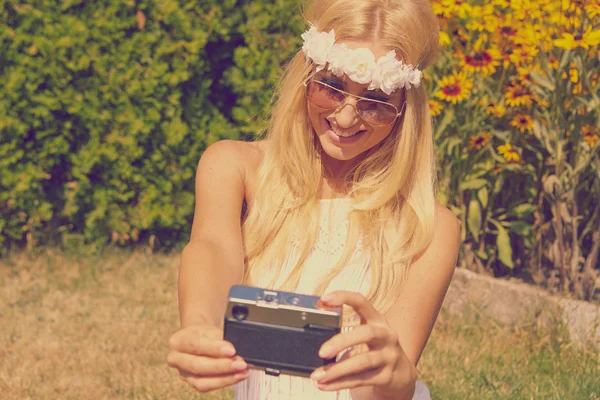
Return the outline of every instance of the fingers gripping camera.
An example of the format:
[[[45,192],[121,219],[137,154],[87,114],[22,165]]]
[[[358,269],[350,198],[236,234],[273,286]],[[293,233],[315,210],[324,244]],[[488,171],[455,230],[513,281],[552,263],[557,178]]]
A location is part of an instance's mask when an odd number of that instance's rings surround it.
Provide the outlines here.
[[[249,286],[236,285],[231,288],[224,323],[224,338],[233,344],[237,352],[247,363],[272,375],[287,374],[308,377],[316,368],[336,361],[335,357],[327,359],[319,358],[318,353],[320,346],[340,331],[342,316],[342,306],[331,307],[324,305],[317,296],[304,295],[296,293],[268,290]]]

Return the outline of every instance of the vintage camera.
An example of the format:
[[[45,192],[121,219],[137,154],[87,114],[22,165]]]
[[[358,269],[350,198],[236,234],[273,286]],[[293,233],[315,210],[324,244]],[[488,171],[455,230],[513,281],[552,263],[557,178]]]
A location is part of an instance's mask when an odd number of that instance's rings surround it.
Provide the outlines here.
[[[224,322],[224,339],[231,342],[240,356],[251,366],[263,370],[270,375],[277,376],[284,374],[308,377],[318,367],[334,362],[336,357],[325,359],[318,357],[318,351],[322,344],[339,332],[342,320],[342,306],[329,307],[321,303],[319,297],[288,292],[269,290],[248,286],[236,285],[231,288]]]

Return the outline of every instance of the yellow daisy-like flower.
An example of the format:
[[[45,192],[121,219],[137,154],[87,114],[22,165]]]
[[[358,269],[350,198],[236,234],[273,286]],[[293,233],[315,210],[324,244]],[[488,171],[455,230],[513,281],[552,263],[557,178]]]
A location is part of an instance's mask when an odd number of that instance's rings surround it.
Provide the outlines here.
[[[511,145],[508,143],[504,144],[506,145],[502,145],[497,148],[498,153],[504,156],[505,160],[510,163],[518,163],[521,159],[520,155],[517,150],[513,149]]]
[[[578,72],[576,64],[572,61],[569,66],[569,78],[571,82],[575,83],[579,82],[579,72]],[[562,79],[567,79],[567,75],[566,71],[562,73]]]
[[[451,15],[457,16],[462,19],[465,19],[471,12],[472,7],[469,1],[461,0],[440,0],[441,3],[450,9]]]
[[[550,54],[548,61],[548,65],[551,69],[555,70],[558,69],[559,65],[559,61],[557,57],[552,54]]]
[[[470,37],[466,30],[462,26],[458,26],[458,27],[450,32],[453,40],[459,43],[464,47],[466,46],[470,38]]]
[[[533,79],[531,75],[531,72],[535,72],[543,75],[545,74],[538,63],[534,64],[536,65],[531,66],[521,67],[517,67],[517,72],[519,81],[524,83],[525,84],[529,84],[534,83]]]
[[[510,6],[511,0],[491,0],[490,4],[496,7],[505,8],[507,9],[511,7]]]
[[[469,139],[469,148],[479,150],[483,147],[487,145],[490,141],[492,137],[491,133],[487,132],[485,132],[478,135],[471,136]]]
[[[501,104],[498,104],[492,101],[487,104],[485,108],[486,113],[493,115],[498,118],[501,118],[506,112],[506,107]]]
[[[451,40],[449,35],[447,32],[443,31],[444,32],[440,32],[440,43],[439,41],[440,47],[444,47],[451,44]]]
[[[521,133],[524,133],[527,129],[528,131],[532,130],[534,124],[534,120],[530,115],[522,113],[519,113],[511,120],[510,125],[519,129]]]
[[[546,108],[549,107],[550,104],[549,101],[535,97],[534,99],[538,105],[538,106],[542,108]]]
[[[500,51],[492,47],[492,48],[476,51],[469,54],[462,54],[459,62],[459,66],[466,71],[470,73],[479,73],[484,77],[494,74],[497,68],[500,64],[501,56]]]
[[[592,19],[598,16],[600,16],[600,4],[594,4],[592,5],[586,5],[585,7],[585,11],[591,20]]]
[[[503,24],[499,26],[497,31],[501,38],[510,38],[514,37],[517,33],[518,32],[516,28],[510,24]]]
[[[427,102],[429,103],[430,111],[430,112],[432,116],[436,116],[440,115],[442,110],[443,110],[443,106],[442,103],[432,99],[431,99]]]
[[[521,85],[515,85],[509,87],[504,96],[506,100],[506,104],[510,107],[518,107],[523,106],[530,107],[533,103],[534,95],[528,87]]]
[[[468,79],[465,72],[458,73],[454,72],[451,76],[444,77],[437,82],[440,88],[435,94],[436,97],[444,101],[452,102],[454,104],[469,97],[473,87],[473,81]]]
[[[580,47],[586,49],[600,45],[600,30],[592,31],[592,27],[588,27],[588,28],[584,33],[580,33],[574,34],[566,32],[562,33],[562,38],[554,40],[554,46],[565,49],[574,49]]]
[[[594,127],[588,124],[586,124],[582,127],[583,139],[589,146],[591,150],[595,145],[597,143],[600,138],[600,129]]]
[[[515,44],[512,52],[508,55],[508,59],[516,66],[523,64],[531,64],[539,52],[539,50],[537,47],[520,44]]]
[[[565,12],[567,14],[573,14],[576,16],[580,16],[584,6],[587,1],[585,0],[562,0],[561,3],[561,11]]]
[[[500,21],[495,15],[495,6],[488,4],[483,6],[477,5],[472,5],[468,16],[470,21],[466,23],[466,28],[470,31],[476,31],[480,32],[484,31],[493,32],[495,31]]]

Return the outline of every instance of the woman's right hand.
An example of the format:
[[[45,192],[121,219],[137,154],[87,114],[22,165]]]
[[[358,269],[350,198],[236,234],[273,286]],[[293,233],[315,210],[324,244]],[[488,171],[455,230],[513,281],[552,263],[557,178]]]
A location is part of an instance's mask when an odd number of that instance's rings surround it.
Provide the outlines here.
[[[205,392],[224,388],[248,378],[249,370],[245,361],[239,356],[235,355],[234,346],[229,342],[222,339],[222,330],[208,324],[197,324],[180,329],[169,340],[170,350],[167,359],[168,365],[178,370],[181,378],[195,389],[201,392]]]

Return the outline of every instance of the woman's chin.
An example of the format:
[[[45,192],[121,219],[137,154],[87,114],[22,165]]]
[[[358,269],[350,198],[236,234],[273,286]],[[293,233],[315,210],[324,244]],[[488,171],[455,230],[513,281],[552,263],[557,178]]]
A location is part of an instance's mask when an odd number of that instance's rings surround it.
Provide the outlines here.
[[[321,133],[318,137],[324,152],[330,157],[340,161],[344,161],[351,160],[358,156],[362,152],[355,148],[341,147],[332,142],[329,138],[327,133]]]

